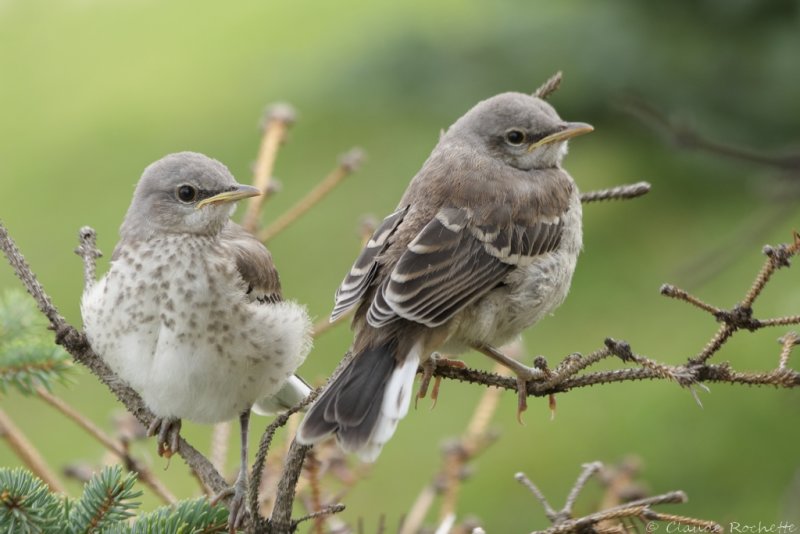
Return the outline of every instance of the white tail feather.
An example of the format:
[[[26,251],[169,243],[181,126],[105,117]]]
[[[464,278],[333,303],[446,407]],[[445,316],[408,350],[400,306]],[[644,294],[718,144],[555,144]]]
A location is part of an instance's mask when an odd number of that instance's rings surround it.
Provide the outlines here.
[[[400,420],[407,415],[413,390],[414,379],[419,365],[422,346],[418,342],[406,356],[402,364],[394,370],[387,384],[382,401],[381,411],[372,433],[366,445],[358,451],[358,455],[361,460],[367,462],[374,462],[380,453],[383,446],[393,435]]]

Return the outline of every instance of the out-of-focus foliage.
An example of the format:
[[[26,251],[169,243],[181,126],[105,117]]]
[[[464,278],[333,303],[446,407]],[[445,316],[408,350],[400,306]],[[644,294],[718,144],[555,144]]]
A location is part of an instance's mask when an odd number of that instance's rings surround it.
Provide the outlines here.
[[[635,98],[708,137],[769,152],[796,149],[800,125],[800,7],[794,1],[716,0],[661,2],[416,1],[388,3],[353,0],[282,3],[251,0],[223,4],[209,1],[0,0],[0,216],[65,316],[79,323],[80,261],[72,254],[78,229],[87,223],[98,230],[100,248],[109,254],[138,176],[147,164],[169,152],[193,148],[226,162],[239,180],[246,180],[258,146],[260,114],[267,102],[290,101],[300,114],[275,168],[284,190],[266,205],[265,220],[272,220],[333,168],[338,154],[357,144],[369,154],[365,165],[308,215],[270,243],[288,297],[300,300],[320,319],[330,312],[332,295],[358,251],[357,223],[363,213],[388,214],[446,126],[479,100],[506,90],[531,91],[556,70],[564,71],[564,84],[550,100],[565,119],[592,122],[597,131],[572,143],[565,165],[584,190],[647,179],[654,185],[649,196],[629,203],[593,205],[584,210],[585,246],[567,303],[524,336],[531,358],[542,353],[553,363],[572,351],[589,353],[607,336],[628,340],[637,352],[676,364],[699,350],[718,325],[683,304],[658,297],[659,284],[670,281],[720,305],[740,298],[762,261],[758,251],[765,242],[787,241],[797,224],[797,176],[781,175],[763,166],[677,149],[626,110]],[[528,531],[547,523],[512,477],[525,470],[547,494],[566,493],[578,464],[597,459],[611,463],[630,452],[642,456],[652,490],[684,489],[692,499],[680,512],[721,521],[756,522],[792,518],[800,499],[791,482],[798,472],[796,446],[800,433],[797,392],[718,387],[703,396],[704,410],[676,385],[643,383],[595,388],[559,396],[557,418],[550,423],[546,402],[532,402],[523,427],[514,422],[514,394],[504,395],[496,425],[502,436],[480,459],[460,495],[459,514],[480,516],[490,533]],[[369,532],[384,512],[390,525],[405,513],[440,462],[439,444],[464,428],[480,393],[468,385],[445,383],[435,411],[423,403],[405,419],[368,477],[346,499],[345,521],[362,517]],[[3,405],[55,466],[102,451],[36,399],[17,398]],[[737,338],[718,355],[742,369],[769,369],[776,364],[778,331]],[[318,382],[332,370],[350,343],[350,332],[342,326],[320,338],[301,373]],[[796,268],[777,275],[756,310],[765,317],[800,313]],[[97,422],[119,407],[101,385],[81,374],[78,386],[63,395]],[[175,462],[162,476],[180,497],[194,496],[197,486]],[[727,260],[699,283],[689,268],[707,252]],[[185,435],[202,449],[208,438],[208,427],[184,424]],[[10,270],[0,268],[0,286],[17,286]],[[754,232],[779,206],[785,215]],[[16,459],[0,446],[0,464],[16,464]],[[482,356],[464,355],[470,365],[483,365]],[[143,510],[155,509],[155,499],[144,495]],[[254,441],[265,423],[255,421]]]
[[[121,466],[111,466],[94,475],[86,484],[80,497],[75,500],[51,493],[47,485],[23,468],[0,468],[0,531],[11,533],[60,533],[75,534],[93,532],[104,532],[132,516],[139,503],[135,501],[142,493],[133,489],[136,478],[132,473],[123,474]]]
[[[52,337],[45,328],[46,320],[37,309],[33,299],[19,289],[5,291],[0,297],[0,392],[5,393],[11,387],[24,394],[32,394],[36,387],[52,388],[53,383],[66,381],[71,367],[71,361],[69,355],[53,342]]]

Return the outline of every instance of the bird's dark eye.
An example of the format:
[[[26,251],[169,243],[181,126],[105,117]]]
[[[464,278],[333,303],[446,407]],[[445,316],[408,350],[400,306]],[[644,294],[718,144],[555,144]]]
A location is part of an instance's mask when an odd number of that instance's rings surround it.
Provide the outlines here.
[[[513,129],[506,132],[505,137],[506,141],[511,145],[516,146],[521,145],[525,141],[526,137],[525,133],[522,131],[517,129]]]
[[[178,199],[182,202],[187,203],[191,202],[195,200],[197,196],[197,190],[193,187],[189,185],[180,185],[177,189],[176,194]]]

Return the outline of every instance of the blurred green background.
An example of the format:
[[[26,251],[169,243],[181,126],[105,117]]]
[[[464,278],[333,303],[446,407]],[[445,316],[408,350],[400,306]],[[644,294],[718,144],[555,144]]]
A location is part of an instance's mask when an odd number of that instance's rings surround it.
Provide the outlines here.
[[[93,225],[108,256],[141,169],[166,153],[192,149],[223,160],[241,181],[248,180],[259,142],[259,120],[266,103],[290,101],[300,114],[275,168],[284,190],[266,205],[265,221],[272,220],[333,168],[340,153],[358,144],[369,154],[365,165],[309,214],[270,243],[288,296],[304,303],[318,319],[329,313],[334,291],[358,251],[357,225],[362,214],[388,214],[437,140],[438,133],[479,100],[506,90],[531,91],[558,69],[564,70],[564,86],[550,99],[565,119],[592,122],[597,132],[573,142],[565,164],[583,191],[646,179],[654,185],[651,194],[634,202],[585,206],[585,246],[570,296],[558,313],[524,335],[528,352],[556,362],[567,353],[595,351],[606,336],[627,339],[638,352],[675,364],[699,350],[717,327],[707,315],[658,295],[659,284],[669,282],[691,289],[710,302],[729,307],[741,298],[762,262],[761,245],[788,241],[797,223],[800,174],[676,147],[626,110],[639,100],[708,137],[770,153],[796,149],[800,124],[800,9],[795,1],[717,0],[662,2],[409,1],[401,3],[342,0],[335,2],[92,0],[0,0],[0,216],[64,315],[80,323],[81,262],[73,253],[79,226]],[[700,410],[688,392],[668,383],[628,383],[582,390],[559,396],[557,417],[551,422],[546,400],[533,400],[522,427],[515,422],[515,396],[506,392],[494,424],[502,438],[474,463],[474,474],[462,489],[458,514],[479,516],[489,532],[525,532],[548,525],[538,504],[512,477],[522,470],[559,506],[584,461],[616,462],[630,453],[641,457],[651,491],[686,490],[692,501],[668,511],[726,522],[800,520],[799,392],[711,385]],[[344,519],[374,529],[381,514],[394,526],[440,464],[439,444],[463,430],[481,390],[458,383],[445,383],[435,411],[424,402],[404,420],[371,473],[347,498]],[[11,393],[0,402],[56,467],[78,460],[97,461],[103,449],[41,402]],[[770,369],[777,364],[779,330],[739,335],[716,357],[742,369]],[[57,391],[107,429],[119,406],[95,380],[80,372],[73,387]],[[781,271],[755,309],[759,318],[800,313],[799,270]],[[317,382],[331,371],[349,345],[349,331],[342,326],[320,338],[301,373]],[[163,476],[176,494],[189,497],[197,488],[177,459]],[[206,451],[208,428],[187,423],[184,433]],[[19,286],[9,268],[0,268],[0,289]],[[599,493],[595,488],[581,499],[577,512],[590,510]],[[0,443],[0,465],[16,465],[19,461]],[[162,465],[149,441],[143,449],[160,474]],[[465,355],[471,365],[485,366],[482,356]],[[156,500],[146,494],[144,509],[154,508]],[[257,435],[267,420],[258,418],[253,426]]]

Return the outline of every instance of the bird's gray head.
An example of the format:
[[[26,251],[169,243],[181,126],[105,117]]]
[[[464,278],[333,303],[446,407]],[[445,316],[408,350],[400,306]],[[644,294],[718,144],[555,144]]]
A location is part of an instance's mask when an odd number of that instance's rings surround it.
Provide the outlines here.
[[[585,123],[563,121],[552,106],[540,98],[520,93],[510,92],[494,96],[479,103],[452,125],[442,138],[442,142],[467,143],[474,149],[500,159],[509,165],[524,170],[558,167],[567,151],[567,139],[593,131],[591,126]]]
[[[163,233],[181,233],[211,235],[218,233],[228,221],[238,200],[262,193],[257,188],[237,183],[227,168],[220,162],[198,153],[190,152],[181,152],[168,155],[148,166],[138,183],[132,201],[120,230],[121,238],[144,239]]]

